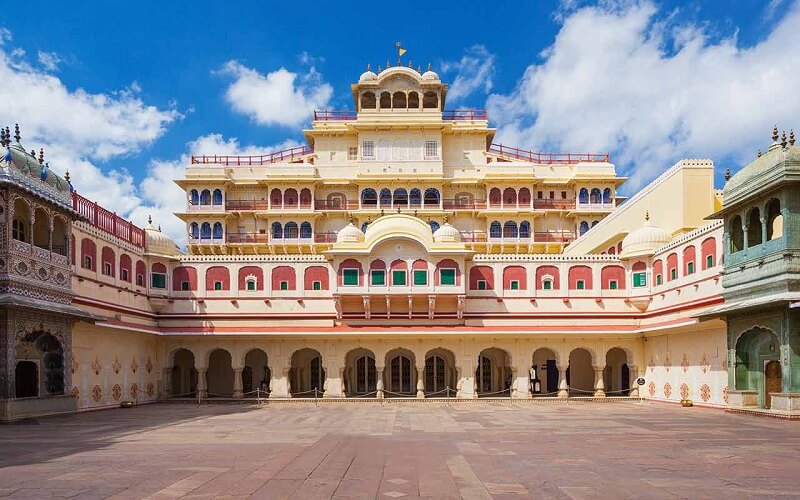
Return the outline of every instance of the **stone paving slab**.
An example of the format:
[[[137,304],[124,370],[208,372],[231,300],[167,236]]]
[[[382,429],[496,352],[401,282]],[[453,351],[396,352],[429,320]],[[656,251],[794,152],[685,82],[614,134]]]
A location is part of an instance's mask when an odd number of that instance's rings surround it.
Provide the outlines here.
[[[379,404],[211,405],[203,406],[162,404],[46,418],[20,425],[0,425],[0,498],[260,498],[501,499],[524,498],[580,499],[597,498],[800,498],[800,423],[738,415],[716,410],[650,403],[558,405],[480,404]]]

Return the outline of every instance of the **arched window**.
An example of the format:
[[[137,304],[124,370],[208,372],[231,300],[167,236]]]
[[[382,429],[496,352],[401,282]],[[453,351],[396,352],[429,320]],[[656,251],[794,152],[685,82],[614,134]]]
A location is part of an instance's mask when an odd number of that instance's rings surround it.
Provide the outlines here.
[[[339,209],[346,208],[346,196],[342,193],[335,192],[337,193],[329,193],[327,196],[327,204],[328,208]]]
[[[190,192],[190,201],[191,205],[195,205],[195,206],[199,204],[199,194],[197,190],[193,188]]]
[[[407,101],[405,93],[398,91],[393,94],[392,105],[393,109],[405,109],[407,106]]]
[[[429,188],[425,190],[424,197],[424,205],[438,205],[440,200],[440,196],[438,190],[434,188]]]
[[[762,244],[762,227],[760,217],[760,212],[758,208],[754,207],[748,212],[748,225],[747,229],[748,241],[748,248]]]
[[[271,226],[272,238],[275,239],[282,239],[283,237],[283,229],[281,223],[277,222],[273,222]]]
[[[503,227],[503,238],[517,238],[518,234],[517,224],[513,221],[506,221]]]
[[[527,239],[531,237],[531,233],[530,224],[528,221],[522,221],[519,226],[519,237],[522,238]]]
[[[432,232],[434,232],[440,228],[440,226],[438,222],[434,221],[430,221],[429,224],[431,228]]]
[[[361,109],[376,109],[376,95],[372,92],[366,92],[361,95]]]
[[[380,192],[380,207],[390,207],[392,200],[392,195],[391,191],[387,188],[383,188]]]
[[[419,95],[417,92],[413,91],[408,94],[408,108],[411,109],[418,109],[419,107]]]
[[[728,230],[729,234],[730,248],[730,252],[733,253],[743,250],[743,231],[741,217],[737,215],[731,219]]]
[[[410,190],[410,205],[413,206],[421,206],[421,192],[418,188],[414,188]]]
[[[391,109],[391,96],[389,92],[382,92],[380,96],[380,108],[383,109]]]
[[[472,193],[462,192],[455,195],[455,203],[457,206],[468,207],[472,207],[474,204],[474,199]]]
[[[407,206],[409,201],[408,196],[406,189],[398,188],[393,192],[394,202],[395,206]]]
[[[221,240],[223,237],[223,228],[222,223],[218,222],[215,222],[213,226],[213,230],[212,235],[213,235],[213,239]]]
[[[489,193],[489,206],[500,206],[502,198],[501,191],[497,188],[492,188]]]
[[[438,108],[439,104],[438,103],[438,97],[436,93],[431,91],[423,93],[423,109],[433,109]]]
[[[308,239],[312,237],[312,228],[310,223],[306,221],[307,222],[302,222],[300,226],[300,238]]]
[[[377,206],[377,195],[375,190],[371,188],[363,189],[361,196],[362,200],[362,205],[367,206]]]
[[[298,206],[299,197],[298,199],[297,189],[292,188],[288,188],[290,189],[285,190],[283,195],[283,199],[284,207],[294,207]]]
[[[594,227],[600,222],[596,220],[591,223],[591,227]]]
[[[605,188],[603,192],[602,199],[603,203],[607,204],[612,202],[611,198],[612,196],[611,189],[609,188]]]
[[[199,237],[199,228],[198,223],[194,222],[190,224],[190,230],[189,235],[190,233],[190,238],[194,239],[198,239]]]
[[[299,232],[297,223],[293,222],[287,222],[285,226],[284,237],[288,239],[294,239],[298,238]]]
[[[212,204],[215,205],[222,205],[223,201],[223,195],[221,190],[216,188],[213,192],[212,199]]]
[[[585,188],[581,188],[579,192],[579,203],[584,204],[588,203],[589,201],[589,193],[587,189]]]
[[[591,190],[590,197],[590,202],[593,204],[598,204],[602,203],[602,196],[601,192],[598,188],[594,188]]]
[[[529,189],[527,188],[522,188],[519,190],[518,197],[518,201],[520,205],[529,205],[531,200],[531,193]]]
[[[502,229],[501,225],[499,221],[494,221],[490,224],[490,228],[489,232],[490,234],[490,238],[501,238],[502,236]]]
[[[579,235],[582,235],[589,231],[589,224],[587,221],[583,221],[580,223],[579,230]]]
[[[516,205],[517,199],[517,195],[515,189],[508,187],[503,192],[503,202],[505,206],[512,206]]]
[[[301,208],[311,208],[311,202],[312,198],[310,189],[304,187],[300,192],[299,199]]]
[[[273,208],[280,208],[282,204],[282,194],[280,190],[274,187],[270,193],[270,203]]]
[[[209,222],[204,222],[201,226],[200,235],[201,239],[210,239],[212,234],[211,230],[211,226]]]
[[[200,197],[200,205],[210,205],[211,203],[211,194],[210,190],[206,189],[201,192]]]
[[[37,208],[35,211],[33,231],[33,244],[38,247],[44,249],[48,249],[49,247],[50,231],[49,216],[42,208]]]
[[[783,233],[783,217],[780,208],[780,201],[777,199],[771,199],[767,204],[766,209],[767,219],[767,240],[770,241],[782,237]]]

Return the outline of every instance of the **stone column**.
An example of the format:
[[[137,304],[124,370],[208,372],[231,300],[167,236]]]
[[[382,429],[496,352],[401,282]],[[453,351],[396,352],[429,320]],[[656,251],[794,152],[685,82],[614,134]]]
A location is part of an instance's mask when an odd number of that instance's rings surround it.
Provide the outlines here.
[[[171,395],[172,389],[172,382],[171,380],[172,368],[164,368],[162,374],[163,372],[162,385],[162,397],[166,397]]]
[[[290,384],[288,375],[289,373],[289,367],[283,367],[279,369],[271,369],[272,377],[271,376],[270,393],[269,398],[274,399],[290,398]],[[274,377],[275,372],[281,373],[280,377]]]
[[[379,399],[384,399],[384,385],[383,380],[384,366],[376,367],[377,376],[376,391],[377,389],[376,398]]]
[[[207,371],[207,367],[197,367],[197,393],[199,398],[207,398],[208,396],[206,375]]]
[[[603,376],[604,367],[600,366],[595,366],[593,367],[595,374],[594,397],[599,398],[604,398],[605,396]]]
[[[636,366],[629,365],[629,373],[631,386],[629,394],[630,397],[639,397],[639,387],[637,383],[638,375],[638,371]]]
[[[560,365],[561,366],[557,366],[559,374],[558,397],[561,398],[569,398],[568,384],[567,386],[566,374],[567,366]]]
[[[762,244],[766,243],[767,239],[767,220],[764,216],[760,218],[762,233]]]
[[[420,399],[425,399],[424,372],[424,367],[417,367],[417,377],[418,377],[416,386],[417,390],[416,398]]]
[[[243,384],[242,377],[243,367],[233,369],[234,373],[233,390],[233,397],[238,399],[243,398]]]

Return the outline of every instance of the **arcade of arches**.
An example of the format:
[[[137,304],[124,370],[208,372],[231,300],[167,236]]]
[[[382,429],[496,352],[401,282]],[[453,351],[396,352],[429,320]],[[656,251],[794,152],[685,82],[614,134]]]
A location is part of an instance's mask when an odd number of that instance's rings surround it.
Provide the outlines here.
[[[564,349],[545,347],[534,348],[524,355],[512,356],[513,349],[493,346],[475,350],[460,357],[453,350],[438,346],[423,349],[395,346],[356,346],[340,350],[336,356],[327,345],[301,347],[290,349],[251,346],[245,349],[226,346],[203,350],[190,347],[176,348],[171,355],[171,367],[164,371],[170,378],[170,396],[231,398],[254,397],[287,398],[339,397],[394,398],[455,397],[464,398],[495,397],[585,397],[634,396],[638,394],[635,384],[637,374],[631,350],[615,346],[597,350],[593,347],[571,347]],[[196,360],[206,360],[203,366]]]

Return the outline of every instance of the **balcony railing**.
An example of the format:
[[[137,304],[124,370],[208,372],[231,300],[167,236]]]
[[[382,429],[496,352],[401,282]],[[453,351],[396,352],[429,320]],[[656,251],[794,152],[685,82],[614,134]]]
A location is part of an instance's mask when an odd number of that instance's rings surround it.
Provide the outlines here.
[[[578,210],[599,210],[603,211],[608,210],[612,210],[614,207],[614,203],[610,202],[606,203],[577,203],[575,208]]]
[[[575,239],[575,234],[570,231],[550,231],[546,232],[534,232],[534,240],[537,242],[543,242],[568,243]]]
[[[72,192],[73,209],[81,216],[85,218],[91,225],[105,232],[115,236],[139,248],[145,248],[146,242],[145,234],[144,230],[114,213],[83,197],[76,192]]]
[[[261,166],[281,162],[287,162],[313,153],[313,148],[307,145],[303,145],[262,155],[249,155],[245,156],[227,155],[193,155],[191,158],[191,164],[207,164],[231,166]]]
[[[235,200],[227,199],[225,207],[229,211],[238,211],[261,210],[268,210],[268,202],[265,200]]]
[[[223,204],[196,204],[188,203],[188,211],[193,212],[203,212],[207,211],[211,212],[221,210],[223,210]]]
[[[314,236],[314,243],[336,243],[337,233],[335,232],[324,232],[322,233],[316,233]]]
[[[354,111],[346,110],[314,110],[314,121],[335,121],[356,120],[358,115]]]
[[[574,164],[580,162],[610,162],[610,155],[606,153],[554,153],[538,152],[511,147],[500,144],[492,144],[489,149],[489,152],[503,156],[539,164]]]
[[[450,199],[443,199],[443,208],[446,210],[469,210],[482,209],[486,208],[486,200],[477,200],[469,201]]]
[[[241,232],[239,233],[228,233],[226,238],[227,242],[232,244],[243,243],[253,244],[262,243],[269,243],[269,234],[265,233],[245,232]]]
[[[482,120],[486,120],[488,119],[486,110],[461,109],[459,110],[446,110],[442,112],[442,120],[457,121]]]
[[[481,231],[461,231],[460,233],[462,242],[472,243],[481,242],[487,242],[487,236],[485,232]]]
[[[357,201],[324,200],[315,200],[314,203],[315,210],[357,210],[359,205]]]
[[[430,202],[426,203],[422,202],[418,203],[392,203],[388,202],[386,203],[362,203],[361,208],[367,210],[371,209],[374,210],[382,209],[386,210],[409,209],[439,209],[440,205],[438,202]]]
[[[574,209],[576,201],[575,199],[534,199],[533,203],[535,209],[554,210],[567,210]]]

